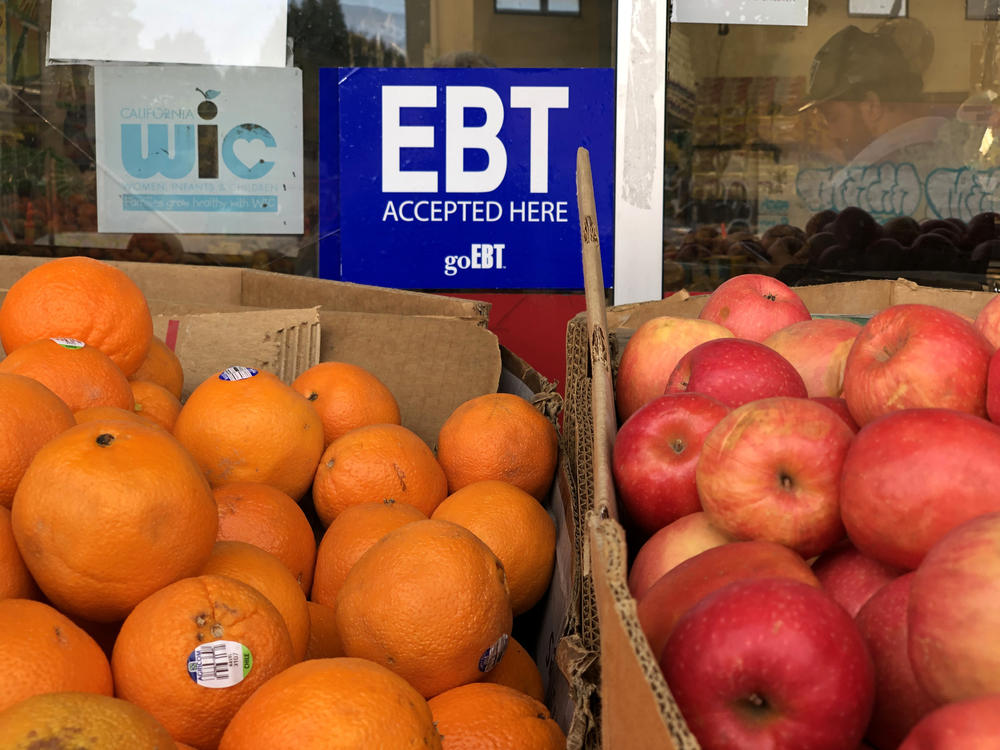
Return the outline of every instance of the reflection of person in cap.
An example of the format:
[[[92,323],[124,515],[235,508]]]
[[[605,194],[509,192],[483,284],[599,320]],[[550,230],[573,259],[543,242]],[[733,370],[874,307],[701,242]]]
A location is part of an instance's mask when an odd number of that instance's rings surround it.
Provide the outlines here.
[[[914,19],[894,19],[882,24],[870,33],[851,25],[834,34],[815,55],[810,71],[808,95],[810,100],[800,111],[816,107],[825,119],[831,136],[841,150],[844,159],[856,164],[874,164],[891,159],[896,151],[917,144],[934,142],[939,129],[948,122],[947,118],[926,115],[926,108],[921,103],[923,91],[923,73],[929,64],[933,51],[933,38],[924,26]]]

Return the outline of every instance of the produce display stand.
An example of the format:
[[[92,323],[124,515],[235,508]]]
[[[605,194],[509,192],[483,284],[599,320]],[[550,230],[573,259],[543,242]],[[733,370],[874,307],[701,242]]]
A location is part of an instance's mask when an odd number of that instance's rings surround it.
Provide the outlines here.
[[[682,717],[642,631],[627,583],[628,554],[625,531],[619,519],[610,459],[617,427],[614,397],[614,378],[624,345],[637,327],[655,316],[697,317],[708,295],[690,295],[682,291],[663,300],[607,307],[596,237],[585,228],[596,220],[592,199],[588,201],[589,171],[585,152],[578,161],[578,192],[587,310],[569,321],[566,337],[567,375],[563,430],[577,519],[574,535],[584,554],[580,587],[580,647],[591,664],[592,682],[598,686],[582,708],[594,719],[585,747],[638,750],[695,750],[699,746]],[[794,288],[814,316],[845,317],[860,321],[893,304],[914,303],[937,305],[972,319],[994,295],[988,292],[933,288],[902,280],[862,280]]]
[[[563,402],[554,386],[515,353],[500,345],[496,336],[486,328],[490,306],[479,301],[244,269],[147,263],[112,262],[134,280],[147,297],[154,316],[154,331],[176,350],[185,371],[185,393],[211,374],[234,364],[266,367],[287,382],[318,361],[345,361],[367,368],[388,386],[400,404],[401,422],[433,447],[441,424],[459,404],[476,396],[497,391],[515,393],[531,401],[557,426]],[[578,747],[586,719],[578,710],[577,697],[586,691],[579,663],[579,547],[573,532],[579,525],[565,450],[561,448],[556,480],[545,504],[556,523],[557,542],[553,579],[544,600],[515,620],[514,636],[534,656],[542,674],[547,706],[569,737],[568,748]],[[0,256],[0,295],[30,269],[46,261],[42,258]]]

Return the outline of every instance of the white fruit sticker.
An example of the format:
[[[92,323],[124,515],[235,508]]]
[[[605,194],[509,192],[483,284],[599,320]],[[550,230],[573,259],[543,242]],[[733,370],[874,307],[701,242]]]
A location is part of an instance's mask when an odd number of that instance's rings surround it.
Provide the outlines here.
[[[234,686],[243,680],[251,670],[253,662],[251,653],[248,648],[238,642],[222,640],[201,644],[187,658],[187,671],[192,680],[202,686],[210,688],[222,688]]]
[[[68,349],[80,349],[86,346],[84,342],[72,338],[60,337],[53,337],[51,340],[61,346]]]
[[[236,381],[250,378],[258,374],[258,370],[249,367],[237,366],[231,366],[222,371],[218,376],[220,380],[229,381]]]
[[[502,634],[498,640],[485,651],[479,659],[478,666],[480,672],[487,673],[491,671],[501,659],[506,649],[509,639],[508,634]]]

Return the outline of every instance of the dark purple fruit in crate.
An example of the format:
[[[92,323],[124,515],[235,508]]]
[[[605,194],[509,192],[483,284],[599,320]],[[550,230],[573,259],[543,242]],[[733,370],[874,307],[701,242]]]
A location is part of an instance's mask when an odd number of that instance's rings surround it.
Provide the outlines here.
[[[868,212],[856,206],[851,206],[842,210],[833,222],[833,233],[836,237],[839,244],[862,250],[882,235],[882,228]]]
[[[837,215],[837,212],[831,209],[827,209],[813,214],[807,222],[805,226],[805,233],[807,237],[811,237],[816,234],[822,232],[824,227],[833,222]]]
[[[883,226],[883,235],[894,239],[904,246],[908,246],[912,244],[920,234],[920,225],[916,220],[908,216],[901,216],[887,220]]]

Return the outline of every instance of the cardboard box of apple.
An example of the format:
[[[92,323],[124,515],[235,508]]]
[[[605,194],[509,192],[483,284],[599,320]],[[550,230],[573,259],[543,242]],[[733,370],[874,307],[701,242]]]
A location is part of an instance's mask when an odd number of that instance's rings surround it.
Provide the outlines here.
[[[655,317],[636,328],[623,350],[614,385],[619,425],[611,461],[617,496],[632,555],[628,582],[642,627],[685,720],[704,749],[841,750],[938,750],[1000,746],[1000,381],[1000,295],[987,303],[973,320],[930,304],[895,304],[876,313],[864,325],[841,318],[814,318],[794,290],[773,277],[751,274],[733,277],[713,291],[698,318]]]

